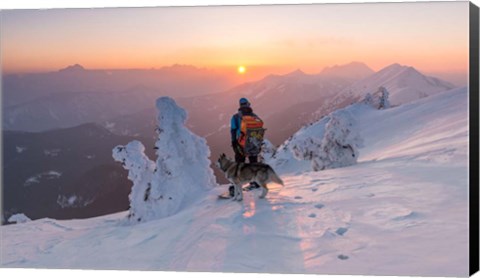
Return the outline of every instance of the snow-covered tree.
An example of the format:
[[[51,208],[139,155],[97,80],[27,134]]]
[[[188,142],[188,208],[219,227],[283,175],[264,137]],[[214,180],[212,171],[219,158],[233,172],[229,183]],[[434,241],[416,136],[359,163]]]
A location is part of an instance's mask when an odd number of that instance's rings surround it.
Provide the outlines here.
[[[9,217],[8,222],[11,223],[25,223],[31,221],[31,219],[24,214],[22,213],[17,213],[19,214],[15,214]]]
[[[124,146],[118,146],[113,149],[113,157],[116,161],[121,162],[123,167],[128,170],[128,177],[133,183],[132,190],[129,196],[130,206],[130,210],[129,217],[138,221],[146,218],[145,215],[149,214],[150,205],[147,204],[151,202],[150,197],[151,183],[156,164],[148,158],[144,153],[145,149],[144,145],[140,141],[135,140]]]
[[[315,157],[316,157],[320,149],[321,145],[321,138],[311,137],[307,137],[309,138],[304,138],[302,141],[298,140],[292,141],[291,146],[292,147],[290,147],[294,157],[298,160],[311,160]]]
[[[355,121],[348,110],[343,109],[333,112],[326,118],[327,122],[324,129],[322,138],[314,136],[304,136],[302,140],[297,140],[292,142],[290,147],[294,157],[299,160],[311,160],[312,170],[317,171],[327,169],[343,167],[355,164],[358,158],[358,149],[363,146],[363,141],[357,130]]]
[[[346,110],[340,110],[331,114],[330,119],[325,128],[325,133],[320,148],[320,153],[312,161],[312,166],[313,170],[317,171],[319,170],[343,167],[356,164],[359,154],[358,149],[363,147],[363,139],[361,138],[356,126],[356,122],[349,112]]]
[[[377,109],[386,109],[390,108],[389,96],[389,92],[388,91],[385,87],[381,86],[376,92],[372,94],[368,93],[365,97],[363,102],[368,104],[372,106]]]
[[[162,97],[157,100],[156,104],[158,112],[158,126],[157,130],[158,139],[155,145],[157,157],[156,162],[151,161],[144,153],[144,147],[139,141],[134,141],[125,146],[118,146],[113,149],[113,158],[122,163],[125,169],[129,170],[129,178],[134,184],[130,198],[130,218],[136,221],[146,221],[165,217],[176,213],[198,199],[205,192],[217,183],[210,167],[210,151],[205,140],[189,131],[185,126],[187,115],[186,111],[177,105],[173,99],[166,97]]]
[[[269,140],[265,139],[264,138],[262,145],[261,151],[259,155],[260,161],[268,164],[269,161],[273,158],[275,154],[277,149],[276,148]]]
[[[380,93],[379,99],[380,97],[379,105],[379,109],[386,109],[390,108],[389,95],[389,93],[385,87],[380,87],[378,91],[379,95]]]

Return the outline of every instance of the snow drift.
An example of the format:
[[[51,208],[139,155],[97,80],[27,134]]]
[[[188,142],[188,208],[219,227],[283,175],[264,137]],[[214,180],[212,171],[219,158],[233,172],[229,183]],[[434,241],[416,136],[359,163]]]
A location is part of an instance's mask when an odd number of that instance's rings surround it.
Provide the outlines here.
[[[25,223],[31,221],[31,219],[24,214],[22,213],[17,213],[19,214],[15,214],[10,217],[9,216],[8,222],[13,223]]]
[[[189,131],[185,126],[187,115],[186,111],[177,105],[174,100],[168,97],[162,97],[157,100],[156,105],[158,110],[157,127],[158,139],[155,145],[157,157],[156,163],[152,161],[144,154],[145,148],[139,141],[133,141],[125,146],[118,146],[113,149],[113,158],[117,161],[121,162],[125,169],[129,170],[128,178],[134,183],[130,197],[130,209],[129,218],[139,222],[166,217],[174,214],[198,200],[211,188],[216,184],[209,158],[210,152],[205,140]]]

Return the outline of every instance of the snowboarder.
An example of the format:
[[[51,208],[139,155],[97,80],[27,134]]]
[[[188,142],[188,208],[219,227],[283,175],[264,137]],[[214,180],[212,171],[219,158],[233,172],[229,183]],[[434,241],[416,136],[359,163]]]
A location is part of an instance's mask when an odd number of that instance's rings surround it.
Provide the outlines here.
[[[257,144],[251,144],[252,140],[248,140],[251,133],[247,133],[247,131],[241,129],[248,129],[249,124],[254,126],[257,130],[261,130],[259,141],[263,141],[263,123],[257,115],[253,113],[250,102],[245,98],[241,98],[239,101],[239,108],[237,113],[232,116],[230,126],[232,147],[235,154],[235,163],[245,163],[247,156],[250,163],[258,163],[258,155],[260,151],[260,146]],[[251,182],[244,190],[248,191],[254,189],[261,187],[255,182]],[[235,193],[235,189],[232,184],[229,188],[230,197],[233,197]]]

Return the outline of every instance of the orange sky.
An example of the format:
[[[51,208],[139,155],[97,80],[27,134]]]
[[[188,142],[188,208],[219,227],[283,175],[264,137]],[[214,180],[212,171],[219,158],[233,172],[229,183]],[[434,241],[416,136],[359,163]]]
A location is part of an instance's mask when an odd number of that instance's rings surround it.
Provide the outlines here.
[[[5,73],[55,70],[76,63],[92,69],[137,68],[157,68],[174,64],[186,64],[235,72],[238,65],[247,66],[246,79],[256,78],[268,73],[285,73],[299,68],[308,73],[316,73],[326,66],[360,61],[377,70],[396,62],[415,67],[423,72],[456,73],[466,73],[468,65],[468,2],[432,2],[425,3],[337,4],[270,6],[147,8],[31,10],[27,11],[1,11],[2,69]]]

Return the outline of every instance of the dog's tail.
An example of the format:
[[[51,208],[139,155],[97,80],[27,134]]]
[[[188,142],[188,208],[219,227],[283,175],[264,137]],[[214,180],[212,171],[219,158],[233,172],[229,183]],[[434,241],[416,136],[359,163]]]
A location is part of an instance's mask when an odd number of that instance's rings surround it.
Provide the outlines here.
[[[270,173],[270,180],[273,182],[281,185],[284,186],[284,182],[283,181],[275,172],[271,166],[270,165],[268,170]]]

